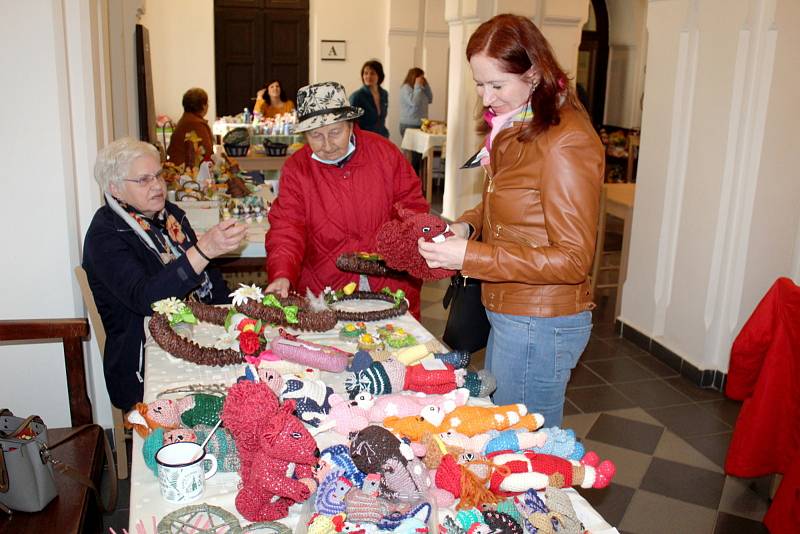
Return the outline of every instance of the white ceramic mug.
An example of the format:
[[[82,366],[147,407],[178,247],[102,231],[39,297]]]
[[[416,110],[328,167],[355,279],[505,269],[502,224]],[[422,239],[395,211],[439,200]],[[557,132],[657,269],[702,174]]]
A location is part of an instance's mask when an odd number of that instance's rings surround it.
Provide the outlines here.
[[[158,467],[158,476],[162,497],[168,502],[176,504],[184,504],[198,499],[203,493],[206,480],[215,474],[217,470],[217,460],[215,456],[207,453],[199,444],[191,442],[177,442],[160,447],[155,456]],[[205,465],[210,461],[210,467],[207,472]]]

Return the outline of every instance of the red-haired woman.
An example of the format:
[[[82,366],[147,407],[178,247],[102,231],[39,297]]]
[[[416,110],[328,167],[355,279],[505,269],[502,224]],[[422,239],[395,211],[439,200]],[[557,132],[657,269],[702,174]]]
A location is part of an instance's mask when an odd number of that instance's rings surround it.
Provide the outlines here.
[[[459,268],[464,276],[482,280],[482,298],[491,326],[485,365],[497,378],[496,404],[522,402],[545,417],[545,426],[561,425],[566,384],[590,337],[592,300],[588,278],[596,241],[596,229],[604,166],[603,148],[586,114],[541,32],[528,18],[504,14],[483,23],[470,38],[466,53],[483,107],[485,146],[470,162],[484,167],[486,175],[482,202],[464,213],[451,228],[456,235],[439,244],[420,241],[419,250],[431,267]]]

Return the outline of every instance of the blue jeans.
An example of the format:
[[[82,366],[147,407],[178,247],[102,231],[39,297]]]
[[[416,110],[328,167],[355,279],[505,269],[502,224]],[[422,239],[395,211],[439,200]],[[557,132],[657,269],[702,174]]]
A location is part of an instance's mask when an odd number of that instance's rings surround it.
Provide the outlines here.
[[[589,310],[574,315],[544,318],[501,314],[486,310],[491,326],[486,353],[486,366],[497,379],[497,389],[491,398],[498,405],[524,403],[530,411],[543,414],[546,427],[562,425],[566,385],[571,375],[571,371],[576,365],[589,340],[592,327],[592,316]]]

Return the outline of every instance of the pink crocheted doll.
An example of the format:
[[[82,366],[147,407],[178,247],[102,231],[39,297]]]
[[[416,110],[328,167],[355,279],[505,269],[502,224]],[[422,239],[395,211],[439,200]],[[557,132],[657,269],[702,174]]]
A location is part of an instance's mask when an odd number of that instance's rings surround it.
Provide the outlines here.
[[[267,384],[262,382],[241,381],[230,388],[222,412],[222,419],[226,427],[232,434],[239,452],[241,485],[235,501],[237,510],[249,521],[269,521],[286,517],[291,504],[305,501],[317,487],[312,474],[319,454],[316,443],[299,419],[292,415],[294,401],[286,401],[282,406]]]
[[[428,241],[440,242],[453,235],[446,222],[437,216],[427,213],[416,213],[403,209],[398,209],[398,218],[384,223],[378,231],[376,238],[376,250],[383,258],[388,267],[398,270],[405,271],[417,278],[424,280],[436,280],[453,276],[455,271],[438,268],[430,268],[419,253],[417,241],[420,237]]]
[[[126,427],[135,429],[140,436],[147,437],[153,429],[160,428],[171,430],[183,426],[192,428],[198,424],[215,425],[224,399],[220,396],[199,393],[186,396],[178,400],[166,399],[159,399],[150,403],[137,403],[134,408],[126,417]]]
[[[379,423],[389,416],[395,416],[402,417],[419,415],[426,406],[437,406],[448,412],[467,403],[470,391],[460,388],[444,395],[435,395],[395,394],[376,396],[368,392],[361,392],[352,400],[347,400],[336,394],[330,397],[330,410],[317,432],[321,432],[333,428],[338,433],[346,436],[351,432],[360,430],[372,423]]]

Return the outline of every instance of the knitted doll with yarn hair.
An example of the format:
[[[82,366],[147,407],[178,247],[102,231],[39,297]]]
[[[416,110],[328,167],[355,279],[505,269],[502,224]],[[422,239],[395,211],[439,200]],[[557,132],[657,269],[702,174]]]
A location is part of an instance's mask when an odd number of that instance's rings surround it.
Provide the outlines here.
[[[250,521],[269,521],[286,517],[291,504],[306,501],[317,486],[313,474],[318,452],[316,443],[300,420],[292,414],[295,402],[288,400],[280,407],[278,399],[265,382],[240,381],[230,388],[222,412],[223,423],[234,437],[241,461],[240,477],[241,485],[235,500],[236,508],[243,517]]]
[[[176,400],[170,399],[158,399],[150,403],[137,403],[132,411],[127,414],[125,424],[126,428],[134,428],[141,437],[146,437],[154,428],[163,428],[168,430],[180,427],[193,427],[199,424],[216,425],[224,399],[220,396],[201,393],[196,393]]]

